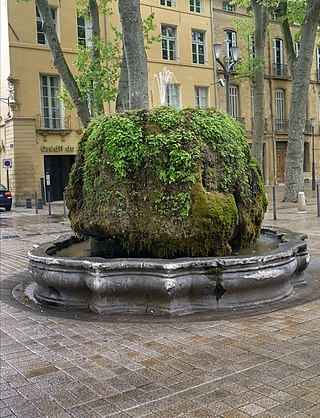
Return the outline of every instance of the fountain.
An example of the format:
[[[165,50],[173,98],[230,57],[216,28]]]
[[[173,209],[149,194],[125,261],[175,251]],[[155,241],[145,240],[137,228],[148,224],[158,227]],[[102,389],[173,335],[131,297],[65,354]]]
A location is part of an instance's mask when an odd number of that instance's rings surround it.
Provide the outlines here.
[[[71,174],[67,200],[71,225],[76,234],[61,237],[54,242],[41,245],[29,252],[29,270],[35,283],[34,296],[39,302],[64,307],[89,309],[97,313],[132,313],[162,315],[182,315],[198,312],[250,307],[277,301],[290,295],[295,285],[303,283],[303,273],[309,260],[305,235],[269,228],[261,228],[266,201],[260,168],[252,158],[242,127],[227,115],[213,109],[191,109],[177,110],[166,106],[150,111],[130,112],[121,116],[110,116],[91,124],[80,143],[76,162]]]
[[[154,74],[152,87],[152,91],[154,91],[154,80],[156,80],[158,88],[160,99],[160,105],[162,106],[166,105],[166,90],[167,86],[173,83],[177,83],[176,77],[174,76],[173,72],[172,72],[165,67],[164,67],[162,71],[158,74]]]

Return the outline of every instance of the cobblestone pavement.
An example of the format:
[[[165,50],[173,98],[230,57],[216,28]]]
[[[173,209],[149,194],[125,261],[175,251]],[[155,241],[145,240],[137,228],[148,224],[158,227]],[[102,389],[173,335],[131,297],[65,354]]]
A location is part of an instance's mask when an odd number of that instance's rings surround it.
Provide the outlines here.
[[[50,218],[45,208],[36,215],[34,209],[15,208],[10,212],[0,212],[1,234],[1,388],[0,417],[85,417],[150,417],[154,418],[187,417],[320,417],[320,306],[319,295],[300,303],[249,315],[240,312],[232,317],[193,317],[178,319],[146,319],[127,317],[98,319],[94,314],[83,316],[72,313],[61,315],[54,310],[45,310],[24,305],[11,297],[12,287],[27,277],[27,252],[33,244],[49,241],[70,230],[68,220],[64,218],[62,204],[55,204]],[[277,220],[273,220],[272,199],[263,224],[286,227],[309,234],[309,248],[314,282],[320,281],[320,218],[316,216],[315,193],[307,190],[307,213],[298,213],[297,205],[280,203],[282,190],[278,188]],[[269,187],[267,196],[273,196]]]

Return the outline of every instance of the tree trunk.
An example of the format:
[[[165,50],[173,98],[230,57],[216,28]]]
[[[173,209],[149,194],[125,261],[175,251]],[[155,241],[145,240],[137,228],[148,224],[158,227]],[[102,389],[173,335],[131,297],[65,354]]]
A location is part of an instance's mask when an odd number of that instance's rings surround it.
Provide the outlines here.
[[[96,84],[100,85],[99,84],[98,75],[101,67],[100,50],[97,46],[97,42],[101,35],[100,26],[99,15],[99,11],[98,6],[96,0],[88,0],[88,4],[89,14],[91,19],[92,25],[92,57],[94,64],[95,69],[94,73],[95,75],[93,79],[93,90],[94,108],[96,113],[100,114],[104,114],[104,110],[103,101],[101,97],[97,93],[97,89]]]
[[[128,72],[125,55],[123,51],[123,56],[121,66],[119,82],[118,87],[118,91],[116,101],[116,112],[119,113],[124,112],[122,111],[128,110]]]
[[[319,0],[308,0],[305,18],[301,28],[302,32],[299,55],[294,66],[290,107],[288,140],[285,175],[285,186],[284,201],[297,202],[299,192],[303,190],[303,168],[304,146],[304,132],[306,116],[306,110],[311,68],[316,35],[320,16],[320,4]],[[284,25],[283,30],[288,30]]]
[[[147,58],[144,45],[144,41],[140,9],[140,0],[118,0],[118,5],[122,29],[124,52],[128,70],[129,92],[129,109],[135,109],[148,108],[149,103],[148,96],[148,75]]]
[[[43,28],[53,60],[53,63],[57,70],[76,108],[77,113],[84,127],[87,126],[90,119],[90,115],[88,107],[81,97],[80,91],[72,74],[63,54],[57,35],[53,18],[48,4],[48,0],[36,0],[36,5],[38,8],[43,24]]]
[[[266,30],[268,22],[268,8],[266,7],[257,0],[250,0],[253,8],[255,25],[254,30],[254,39],[255,55],[258,65],[257,69],[255,70],[253,83],[254,103],[254,120],[253,131],[252,154],[259,162],[262,167],[263,161],[263,146],[265,126],[264,95],[264,65],[261,65],[264,59],[264,53],[266,37]]]

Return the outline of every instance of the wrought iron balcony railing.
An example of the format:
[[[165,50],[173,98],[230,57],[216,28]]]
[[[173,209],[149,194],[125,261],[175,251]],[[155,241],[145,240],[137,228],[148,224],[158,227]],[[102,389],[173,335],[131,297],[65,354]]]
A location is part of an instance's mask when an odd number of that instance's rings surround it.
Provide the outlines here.
[[[37,117],[37,124],[36,122],[37,129],[48,130],[70,130],[71,128],[71,120],[70,116],[66,117],[59,117],[43,116],[38,114]]]
[[[275,119],[275,131],[278,133],[286,133],[288,132],[289,122],[288,120],[282,119]]]
[[[273,76],[282,77],[288,77],[289,73],[288,72],[288,66],[283,64],[274,63],[273,66]]]

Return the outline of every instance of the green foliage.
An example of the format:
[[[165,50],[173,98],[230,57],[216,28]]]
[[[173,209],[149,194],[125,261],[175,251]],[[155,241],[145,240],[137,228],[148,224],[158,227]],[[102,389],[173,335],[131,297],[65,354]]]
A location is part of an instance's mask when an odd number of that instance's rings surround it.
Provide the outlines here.
[[[99,11],[100,14],[105,15],[111,15],[113,12],[110,4],[116,0],[97,0],[98,7]],[[88,0],[76,0],[77,10],[78,15],[80,16],[87,17],[88,15]]]
[[[152,35],[152,31],[156,31],[157,27],[154,23],[154,18],[155,14],[151,13],[146,19],[142,20],[142,28],[145,41],[145,48],[149,50],[149,45],[153,44],[155,42],[160,42],[162,38],[161,32],[156,35]]]
[[[235,23],[237,31],[239,38],[247,43],[247,55],[242,55],[239,60],[237,64],[237,70],[235,78],[239,79],[246,78],[254,78],[256,72],[260,70],[264,65],[264,59],[258,59],[253,57],[254,41],[254,17],[251,11],[246,18],[239,19],[235,19]]]
[[[121,65],[120,43],[121,39],[116,36],[114,42],[104,42],[100,37],[91,37],[89,41],[91,42],[93,48],[99,52],[99,58],[93,58],[92,52],[92,48],[85,47],[84,45],[78,44],[78,52],[77,57],[73,62],[79,75],[73,75],[76,81],[80,90],[83,101],[87,101],[92,115],[99,114],[99,109],[97,105],[101,100],[106,102],[115,101],[117,94],[117,85],[119,77],[119,69]],[[65,88],[64,87],[60,96],[63,101],[66,108],[71,109],[75,107]]]

